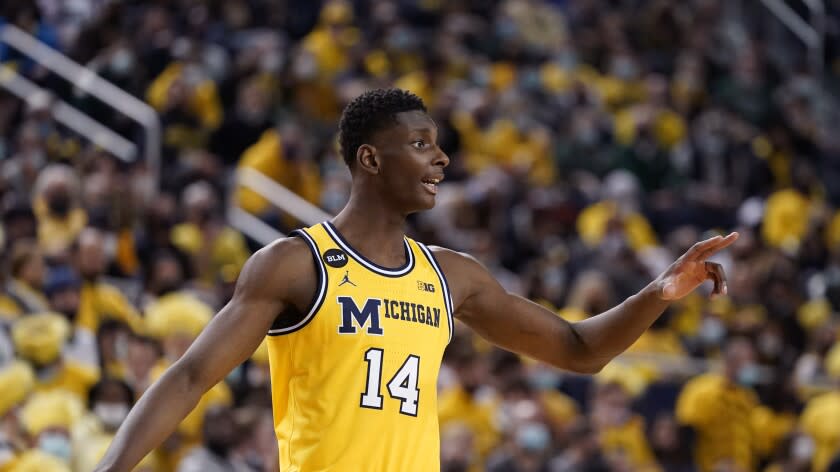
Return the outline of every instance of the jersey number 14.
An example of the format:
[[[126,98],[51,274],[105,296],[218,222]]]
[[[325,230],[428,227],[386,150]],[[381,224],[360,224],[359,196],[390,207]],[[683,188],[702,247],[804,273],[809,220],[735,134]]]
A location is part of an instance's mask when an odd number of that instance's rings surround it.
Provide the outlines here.
[[[413,355],[409,355],[387,384],[388,393],[393,398],[401,400],[400,413],[411,416],[417,416],[419,396],[418,377],[420,357]],[[366,351],[364,356],[367,366],[366,390],[361,395],[360,406],[364,408],[383,409],[383,397],[380,393],[381,387],[383,356],[383,349],[371,348]]]

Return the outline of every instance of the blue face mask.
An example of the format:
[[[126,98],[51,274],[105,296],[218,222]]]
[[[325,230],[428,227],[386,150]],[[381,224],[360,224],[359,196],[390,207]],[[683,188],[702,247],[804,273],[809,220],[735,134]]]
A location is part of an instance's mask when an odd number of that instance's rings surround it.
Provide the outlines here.
[[[562,379],[562,374],[558,371],[547,368],[542,368],[532,372],[528,377],[529,382],[531,386],[539,390],[545,390],[556,389],[559,385]]]
[[[726,328],[722,321],[716,318],[709,317],[704,319],[700,326],[699,335],[702,340],[707,346],[716,345],[720,343],[726,335]]]
[[[551,439],[549,430],[544,424],[538,423],[530,423],[521,427],[516,434],[516,441],[519,447],[528,451],[537,452],[543,452],[549,447]]]
[[[758,384],[761,376],[760,370],[758,366],[752,363],[743,366],[739,369],[736,375],[736,380],[738,384],[747,387],[752,387]]]
[[[69,438],[63,434],[51,433],[46,433],[40,436],[38,444],[39,449],[66,462],[70,462],[72,455],[72,447]]]

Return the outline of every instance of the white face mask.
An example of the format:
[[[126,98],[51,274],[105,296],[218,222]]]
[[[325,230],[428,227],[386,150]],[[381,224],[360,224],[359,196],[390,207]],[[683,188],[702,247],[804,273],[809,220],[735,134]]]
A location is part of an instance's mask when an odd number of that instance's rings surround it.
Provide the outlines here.
[[[94,406],[93,412],[108,429],[116,429],[120,426],[127,416],[129,412],[129,406],[122,403],[99,403]]]

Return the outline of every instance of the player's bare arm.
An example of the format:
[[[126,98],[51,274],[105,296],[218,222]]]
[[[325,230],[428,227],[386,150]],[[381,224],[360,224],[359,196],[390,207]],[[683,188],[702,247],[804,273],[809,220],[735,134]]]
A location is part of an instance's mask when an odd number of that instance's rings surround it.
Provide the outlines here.
[[[726,277],[720,265],[706,261],[709,257],[733,243],[738,237],[737,232],[724,237],[718,236],[696,244],[659,276],[638,293],[606,312],[577,323],[569,323],[547,309],[522,297],[508,293],[479,262],[467,255],[436,247],[433,251],[449,281],[456,317],[485,338],[503,348],[529,356],[560,368],[583,373],[596,373],[613,358],[625,350],[642,335],[662,313],[671,301],[684,297],[707,280],[714,282],[713,295],[726,294]]]
[[[254,254],[245,265],[239,277],[232,300],[217,314],[181,359],[174,363],[154,385],[145,393],[126,419],[96,471],[129,471],[148,453],[173,432],[181,421],[195,406],[203,394],[221,380],[235,367],[247,359],[256,349],[274,320],[287,306],[292,305],[302,310],[308,306],[315,290],[316,276],[311,254],[303,241],[298,238],[288,238],[269,245]]]

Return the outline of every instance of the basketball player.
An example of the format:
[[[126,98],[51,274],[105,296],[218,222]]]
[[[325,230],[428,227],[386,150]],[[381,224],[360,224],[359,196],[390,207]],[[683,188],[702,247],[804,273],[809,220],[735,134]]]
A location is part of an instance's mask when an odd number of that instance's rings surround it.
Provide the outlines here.
[[[97,470],[126,472],[175,430],[203,393],[250,356],[267,334],[275,425],[281,471],[432,471],[440,469],[436,384],[443,351],[451,339],[455,317],[498,346],[574,372],[594,373],[633,343],[675,299],[682,298],[706,280],[714,281],[714,294],[727,293],[722,267],[705,259],[736,241],[737,232],[698,243],[640,292],[605,313],[572,325],[538,304],[506,292],[482,265],[468,255],[411,240],[404,235],[406,215],[432,207],[449,158],[436,144],[437,128],[418,96],[392,88],[367,92],[348,105],[340,121],[340,145],[353,179],[350,201],[333,220],[300,230],[259,250],[245,265],[232,298],[187,351],[140,400],[126,420]]]

